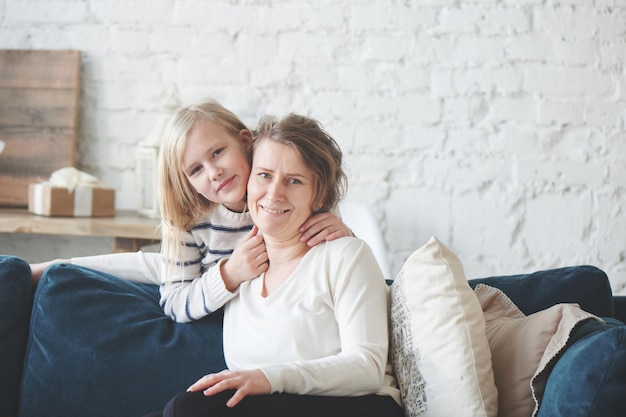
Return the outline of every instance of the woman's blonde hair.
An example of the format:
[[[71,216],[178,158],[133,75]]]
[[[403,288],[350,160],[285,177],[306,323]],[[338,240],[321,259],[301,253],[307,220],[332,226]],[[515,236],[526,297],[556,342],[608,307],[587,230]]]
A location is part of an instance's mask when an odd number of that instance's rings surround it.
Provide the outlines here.
[[[207,99],[195,104],[180,108],[172,115],[164,131],[159,154],[158,179],[158,196],[161,219],[162,251],[166,260],[172,260],[179,259],[181,239],[181,233],[190,229],[201,216],[207,212],[212,203],[194,189],[184,173],[183,164],[183,155],[189,134],[194,127],[201,123],[209,122],[214,123],[239,140],[241,130],[249,130],[242,121],[233,113],[225,108],[218,102],[212,99]]]
[[[336,141],[324,130],[320,122],[305,116],[289,114],[278,121],[272,116],[262,116],[256,129],[252,145],[252,156],[260,141],[268,139],[293,147],[298,153],[306,165],[313,171],[315,176],[314,201],[323,204],[315,209],[322,212],[329,211],[338,205],[347,188],[347,177],[342,166],[342,152]]]

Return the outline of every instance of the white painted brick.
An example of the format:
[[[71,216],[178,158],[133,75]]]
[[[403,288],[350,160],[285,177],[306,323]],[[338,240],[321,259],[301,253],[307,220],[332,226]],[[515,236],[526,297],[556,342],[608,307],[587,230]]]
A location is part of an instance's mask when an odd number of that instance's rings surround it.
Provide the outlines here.
[[[593,64],[598,61],[600,51],[598,43],[594,40],[588,41],[571,41],[555,40],[553,43],[552,54],[548,62],[570,66],[583,66]]]
[[[543,125],[559,125],[570,124],[579,125],[585,122],[584,105],[581,103],[577,103],[570,100],[565,101],[541,101],[538,105],[538,124]]]
[[[257,12],[254,7],[248,7],[241,5],[193,0],[182,0],[175,3],[173,23],[181,25],[189,25],[209,28],[213,31],[225,31],[228,33],[235,33],[247,30],[255,25],[257,18]]]
[[[235,61],[226,58],[217,60],[213,59],[191,58],[181,58],[178,63],[178,71],[179,81],[186,83],[199,83],[210,82],[216,84],[231,84],[246,83],[246,78],[245,69]]]
[[[489,104],[484,97],[477,96],[470,98],[459,98],[447,99],[443,101],[442,120],[446,125],[453,127],[476,125],[483,122],[489,115]]]
[[[534,28],[539,31],[546,33],[555,39],[565,39],[569,40],[574,39],[583,40],[592,39],[595,35],[599,26],[599,21],[598,14],[594,8],[590,7],[571,8],[569,7],[556,7],[551,10],[548,8],[543,9],[535,8],[533,15]]]
[[[521,124],[532,124],[537,120],[538,108],[538,103],[536,99],[522,97],[524,98],[496,98],[491,100],[491,104],[488,119],[494,123],[511,122]]]
[[[457,95],[491,94],[496,92],[500,94],[520,93],[523,82],[523,77],[520,71],[512,67],[510,68],[503,68],[487,69],[483,68],[477,69],[476,68],[460,70],[450,71],[445,70],[433,72],[433,93],[439,97],[449,97]]]
[[[83,22],[80,24],[69,25],[63,29],[66,35],[69,49],[73,49],[80,50],[83,56],[83,60],[87,60],[91,56],[101,56],[111,52],[111,45],[109,36],[110,30],[104,26],[97,26]]]
[[[604,68],[620,68],[626,65],[626,43],[611,43],[609,44],[600,44],[599,49],[601,58],[599,58],[600,62],[602,63]]]
[[[490,67],[503,60],[505,55],[505,50],[501,40],[492,38],[475,38],[466,37],[458,39],[456,46],[452,52],[454,54],[453,59],[457,65],[482,66]]]
[[[476,5],[461,9],[443,9],[439,16],[439,26],[436,32],[449,33],[460,33],[469,34],[478,33],[486,35],[520,33],[527,32],[530,27],[530,18],[524,10],[518,8],[512,9],[505,8],[489,9]]]
[[[422,125],[430,125],[439,121],[441,117],[441,102],[424,95],[407,95],[396,99],[397,107],[397,118],[400,123],[408,123]]]
[[[597,72],[584,68],[572,68],[534,67],[527,71],[525,87],[528,92],[542,95],[543,96],[551,95],[559,98],[572,96],[593,97],[600,97],[612,94],[615,88],[615,84],[610,74],[606,73]]]
[[[150,52],[150,39],[151,35],[148,31],[140,29],[131,29],[122,28],[111,30],[109,37],[111,44],[111,48],[121,55],[144,55]]]
[[[29,39],[29,48],[25,49],[57,49],[57,45],[69,44],[67,34],[62,26],[44,26],[34,33],[30,34]]]
[[[624,11],[624,4],[620,3],[619,5],[614,5],[607,7],[598,6],[597,9],[601,11],[597,12],[598,15],[597,29],[597,34],[600,41],[604,41],[613,42],[619,39],[624,39],[626,24],[626,14]]]
[[[228,57],[233,55],[235,38],[229,34],[218,32],[203,31],[194,35],[191,40],[191,51],[194,51],[197,56],[220,57]],[[178,45],[179,48],[183,47],[184,53],[178,52],[176,56],[188,55],[189,50],[184,45]],[[183,37],[189,35],[189,30],[181,29],[178,36]],[[176,45],[173,42],[171,49],[173,53]],[[167,36],[168,32],[167,31],[161,36]]]
[[[621,154],[621,159],[612,161],[610,168],[609,166],[610,174],[610,182],[612,186],[618,188],[622,188],[622,192],[626,192],[626,158],[625,154]],[[618,217],[618,212],[614,218]],[[623,231],[626,231],[624,227]],[[626,207],[623,208],[626,209]]]
[[[521,183],[539,190],[545,189],[564,190],[574,187],[577,189],[581,187],[600,187],[605,183],[606,168],[602,163],[594,162],[584,164],[586,168],[584,172],[581,171],[581,162],[569,160],[552,158],[543,160],[520,160],[518,163],[518,170],[517,175],[518,179]]]
[[[184,27],[177,27],[165,29],[157,27],[152,29],[149,34],[149,53],[168,53],[173,55],[186,54],[189,50],[196,51],[200,54],[210,54],[210,51],[217,50],[224,51],[224,40],[225,36],[221,36],[217,34],[212,34],[212,36],[200,37],[194,32]],[[215,44],[219,45],[216,48]]]
[[[410,44],[410,40],[403,36],[366,36],[362,45],[361,55],[363,60],[382,61],[398,61],[405,57]]]
[[[436,236],[444,242],[449,242],[451,234],[450,226],[452,197],[447,193],[437,189],[427,188],[399,187],[391,190],[386,205],[385,215],[388,220],[394,218],[401,221],[393,221],[388,224],[385,236],[386,241],[393,242],[393,249],[409,254],[426,243],[431,236]],[[396,261],[394,270],[400,270]]]
[[[159,75],[155,68],[162,62],[157,58],[139,58],[115,55],[114,54],[103,56],[85,56],[83,60],[83,74],[89,74],[88,80],[92,80],[98,82],[133,82],[137,81],[142,82],[154,82],[159,80]]]
[[[79,23],[88,19],[88,11],[87,2],[78,0],[72,1],[11,1],[5,0],[5,15],[4,20],[9,23],[14,22],[34,24],[55,22],[53,24]]]
[[[130,1],[122,0],[110,0],[106,1],[89,1],[89,14],[99,21],[111,23],[141,23],[139,24],[169,22],[173,12],[171,0]]]
[[[438,21],[439,25],[435,28],[437,33],[448,33],[471,34],[475,33],[479,21],[484,18],[485,9],[473,7],[475,8],[458,9],[450,8],[443,8],[438,16]]]
[[[23,30],[19,29],[5,29],[0,26],[0,37],[3,49],[28,49],[30,45],[29,37],[27,33]]]
[[[488,35],[507,35],[521,33],[527,33],[530,29],[531,19],[527,10],[517,7],[512,8],[503,8],[489,9],[484,12],[484,16],[477,24],[481,34]]]
[[[551,194],[545,193],[539,194],[528,199],[525,204],[525,210],[522,231],[523,239],[531,257],[535,255],[543,254],[549,256],[554,256],[559,253],[567,254],[571,257],[584,252],[586,248],[587,234],[592,207],[592,200],[590,191],[585,192]],[[568,236],[567,240],[563,236]]]
[[[516,227],[521,223],[516,209],[518,196],[510,190],[493,187],[484,191],[479,190],[469,191],[460,195],[455,195],[452,199],[451,217],[453,234],[450,244],[463,249],[469,253],[474,252],[468,248],[480,248],[478,254],[484,257],[497,256],[502,253],[502,248],[511,246]],[[476,217],[489,219],[489,223],[475,222]]]
[[[585,120],[589,126],[596,126],[602,128],[608,128],[612,127],[619,128],[623,128],[624,120],[626,113],[626,105],[622,102],[611,102],[591,100],[587,100],[585,103]]]
[[[546,34],[533,32],[529,34],[524,34],[507,39],[506,52],[509,59],[516,61],[544,61],[550,59],[553,53],[553,38]]]

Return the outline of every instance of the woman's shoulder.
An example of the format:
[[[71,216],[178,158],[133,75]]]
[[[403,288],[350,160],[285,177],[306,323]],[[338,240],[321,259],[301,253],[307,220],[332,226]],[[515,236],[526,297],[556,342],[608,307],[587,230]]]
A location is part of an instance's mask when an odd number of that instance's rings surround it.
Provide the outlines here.
[[[329,254],[340,254],[340,256],[355,256],[364,253],[368,256],[372,253],[371,249],[364,240],[357,237],[342,237],[331,241],[327,241],[321,244],[325,246],[326,250]]]

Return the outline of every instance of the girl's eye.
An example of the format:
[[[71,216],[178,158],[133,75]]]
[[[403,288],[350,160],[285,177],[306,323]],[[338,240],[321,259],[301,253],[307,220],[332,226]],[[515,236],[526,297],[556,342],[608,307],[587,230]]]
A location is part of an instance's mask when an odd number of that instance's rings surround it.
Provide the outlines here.
[[[224,148],[221,148],[214,151],[213,156],[214,158],[220,155],[224,150]]]
[[[190,171],[189,176],[193,176],[194,175],[198,172],[199,172],[201,168],[200,166],[197,166],[195,167]]]

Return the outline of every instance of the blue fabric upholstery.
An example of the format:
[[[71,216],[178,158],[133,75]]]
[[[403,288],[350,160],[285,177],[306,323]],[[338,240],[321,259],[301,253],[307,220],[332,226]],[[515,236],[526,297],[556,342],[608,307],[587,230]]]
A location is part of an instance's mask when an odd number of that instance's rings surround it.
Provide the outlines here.
[[[31,271],[28,263],[19,258],[7,256],[0,256],[0,357],[2,361],[0,368],[0,416],[7,417],[15,417],[18,413],[18,401],[25,349],[28,337],[29,322],[32,303],[32,286]]]
[[[183,390],[204,374],[225,369],[222,347],[222,314],[217,312],[203,320],[188,324],[176,324],[164,315],[159,305],[158,287],[132,283],[85,268],[59,263],[45,271],[35,295],[22,389],[20,415],[24,417],[50,416],[137,417],[162,408],[173,395]]]
[[[614,296],[615,316],[618,319],[622,322],[626,323],[626,296]]]
[[[529,315],[545,309],[559,303],[578,303],[582,309],[600,317],[615,317],[615,312],[609,278],[603,271],[593,266],[571,266],[526,274],[473,279],[469,281],[473,289],[479,282],[500,289],[513,301],[524,314]]]
[[[580,330],[585,333],[564,352],[552,370],[548,378],[542,404],[537,417],[622,417],[626,412],[626,325],[614,319],[607,319],[605,325],[589,323],[593,328],[586,330],[584,325]]]

